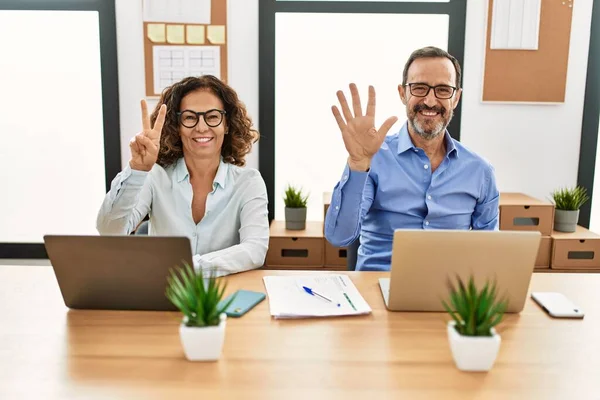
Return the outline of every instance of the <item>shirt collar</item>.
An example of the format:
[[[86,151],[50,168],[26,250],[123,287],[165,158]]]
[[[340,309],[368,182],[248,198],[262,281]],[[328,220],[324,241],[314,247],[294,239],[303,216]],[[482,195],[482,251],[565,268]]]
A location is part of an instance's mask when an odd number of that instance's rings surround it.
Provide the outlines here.
[[[226,183],[228,171],[228,164],[223,161],[222,157],[221,157],[219,166],[213,182],[213,188],[217,185],[224,189],[226,187]],[[182,156],[177,162],[175,168],[175,173],[177,182],[181,182],[189,177],[189,172],[186,165],[185,161]]]
[[[399,133],[398,148],[396,153],[401,154],[409,150],[415,150],[416,148],[413,143],[410,137],[408,130],[408,120],[402,127]],[[455,144],[454,141],[446,129],[444,133],[445,138],[446,148],[446,156],[449,157],[452,153],[458,158],[458,149]]]
[[[413,150],[415,149],[414,144],[413,144],[408,131],[408,120],[402,127],[399,133],[398,148],[398,154],[401,154],[408,150]]]
[[[177,182],[181,182],[187,177],[188,177],[189,173],[183,157],[182,157],[177,160],[175,167],[175,171]]]
[[[220,161],[220,162],[213,184],[217,184],[223,189],[226,187],[226,183],[229,165],[223,161],[222,157]]]
[[[453,154],[456,159],[459,155],[459,152],[454,140],[452,138],[447,130],[445,130],[445,135],[446,147],[447,151],[446,152],[446,157],[449,157],[448,158]]]

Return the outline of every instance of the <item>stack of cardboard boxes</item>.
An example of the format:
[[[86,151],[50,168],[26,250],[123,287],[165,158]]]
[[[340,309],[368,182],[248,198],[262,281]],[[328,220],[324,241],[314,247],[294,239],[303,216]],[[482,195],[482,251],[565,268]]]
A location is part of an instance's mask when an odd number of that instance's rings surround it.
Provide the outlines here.
[[[554,205],[531,197],[520,193],[501,193],[500,198],[500,230],[531,231],[539,231],[542,235],[542,237],[535,265],[535,269],[549,269],[551,264],[552,242],[552,229],[554,221]]]
[[[319,269],[323,267],[323,257],[324,249],[322,223],[307,221],[305,230],[287,230],[285,227],[285,221],[279,221],[273,220],[270,226],[270,241],[266,259],[266,266],[270,269]]]
[[[500,193],[500,230],[539,231],[542,237],[534,269],[541,271],[553,271],[600,270],[600,236],[580,226],[575,233],[565,233],[553,231],[554,217],[554,204],[542,201],[521,193]],[[285,221],[273,221],[270,228],[270,243],[265,266],[270,269],[346,270],[347,253],[345,248],[336,248],[324,238],[324,222],[307,222],[305,231],[285,230]],[[331,201],[331,193],[325,193],[323,197],[324,209],[324,219]]]
[[[284,221],[272,221],[270,228],[270,242],[265,265],[267,269],[346,270],[347,252],[345,248],[337,248],[330,244],[324,237],[324,222],[306,221],[306,230],[286,230]],[[324,219],[331,200],[331,193],[325,193],[323,197],[324,207]]]
[[[576,233],[566,233],[553,231],[554,219],[554,207],[552,203],[539,200],[521,193],[500,193],[500,230],[540,231],[542,238],[535,266],[536,270],[559,271],[589,270],[600,269],[600,236],[578,225]]]

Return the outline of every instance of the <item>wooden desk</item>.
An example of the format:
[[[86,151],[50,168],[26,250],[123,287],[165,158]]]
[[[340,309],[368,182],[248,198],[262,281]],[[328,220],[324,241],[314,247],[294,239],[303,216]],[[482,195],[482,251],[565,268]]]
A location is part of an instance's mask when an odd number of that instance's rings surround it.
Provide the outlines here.
[[[385,310],[376,280],[385,273],[349,273],[374,312],[368,316],[317,320],[281,321],[270,318],[267,300],[241,319],[229,319],[222,359],[215,363],[192,363],[185,360],[178,340],[178,313],[97,311],[70,311],[64,306],[51,267],[0,266],[0,399],[72,399],[76,398],[145,399],[345,399],[472,399],[597,399],[600,395],[600,274],[534,274],[532,286],[537,291],[561,291],[578,303],[586,312],[585,320],[552,320],[529,299],[522,314],[509,316],[501,326],[502,344],[496,366],[488,373],[462,373],[454,367],[446,336],[445,315],[436,313],[390,313]],[[264,290],[261,277],[270,274],[294,274],[286,271],[254,271],[230,277],[229,289]]]

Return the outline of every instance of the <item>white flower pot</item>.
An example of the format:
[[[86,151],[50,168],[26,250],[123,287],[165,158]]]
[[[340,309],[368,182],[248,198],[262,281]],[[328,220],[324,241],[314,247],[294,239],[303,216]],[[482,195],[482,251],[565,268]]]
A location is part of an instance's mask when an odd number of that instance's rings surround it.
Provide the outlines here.
[[[459,370],[466,371],[489,371],[494,364],[500,347],[501,339],[493,327],[491,330],[493,336],[487,337],[473,337],[460,335],[455,328],[455,321],[450,321],[447,327],[448,337],[452,354],[456,365]]]
[[[220,322],[218,326],[204,327],[189,327],[182,323],[179,330],[182,344],[186,358],[190,361],[214,361],[219,359],[222,351],[224,341],[226,322],[226,313],[220,314]]]

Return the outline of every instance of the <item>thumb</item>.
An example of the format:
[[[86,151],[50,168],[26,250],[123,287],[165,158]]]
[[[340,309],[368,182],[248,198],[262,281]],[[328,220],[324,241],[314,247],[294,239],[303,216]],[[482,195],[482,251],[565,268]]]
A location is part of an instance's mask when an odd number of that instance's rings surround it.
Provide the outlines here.
[[[378,133],[382,136],[385,137],[393,125],[397,122],[398,118],[394,116],[395,117],[391,117],[384,121],[384,122],[379,129]]]
[[[132,152],[132,155],[135,155],[140,154],[140,148],[134,136],[129,143],[130,148]]]

